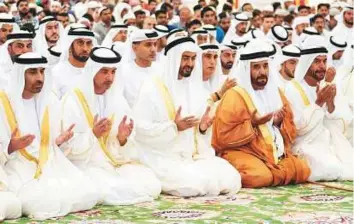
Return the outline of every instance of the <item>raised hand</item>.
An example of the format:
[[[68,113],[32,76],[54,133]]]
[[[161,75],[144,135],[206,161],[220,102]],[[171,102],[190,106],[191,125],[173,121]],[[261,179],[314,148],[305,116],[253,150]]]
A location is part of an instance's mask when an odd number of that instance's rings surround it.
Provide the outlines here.
[[[31,134],[25,135],[21,137],[16,137],[17,131],[18,133],[18,128],[15,128],[15,129],[11,135],[11,139],[9,144],[8,147],[8,153],[10,154],[17,150],[26,148],[28,146],[32,143],[35,138],[35,136]]]
[[[257,114],[257,110],[255,110],[252,114],[251,121],[254,126],[256,126],[264,124],[268,122],[273,118],[273,114],[275,113],[271,112],[273,113],[269,113],[263,116],[258,116]]]
[[[94,125],[92,130],[97,139],[101,137],[106,133],[110,131],[112,123],[111,122],[108,118],[103,118],[99,120],[97,114],[94,119]]]
[[[282,107],[282,108],[274,113],[273,118],[273,124],[278,127],[280,127],[282,122],[283,122],[284,117],[285,113],[285,107]]]
[[[322,107],[330,95],[330,85],[325,86],[324,88],[320,89],[319,84],[317,84],[316,88],[316,92],[317,96],[316,103],[318,106]]]
[[[131,118],[130,121],[128,124],[126,123],[127,119],[127,116],[124,116],[118,127],[118,133],[117,138],[121,146],[125,145],[127,141],[127,139],[131,134],[134,127],[134,122]]]
[[[227,90],[237,85],[236,79],[232,78],[227,78],[223,84],[220,91],[218,93],[221,98],[224,94],[225,94]]]
[[[178,131],[183,131],[187,129],[191,128],[197,125],[199,121],[195,116],[189,116],[182,118],[181,116],[181,112],[182,108],[180,106],[177,111],[176,116],[174,121],[177,127]]]
[[[200,131],[203,133],[212,125],[215,118],[215,116],[211,117],[209,114],[210,112],[210,108],[211,110],[210,106],[208,106],[204,114],[201,119],[199,126]]]
[[[72,124],[68,129],[63,132],[56,138],[55,142],[57,146],[59,146],[66,142],[72,138],[74,134],[73,129],[75,126],[75,124]]]
[[[334,67],[329,67],[326,72],[325,79],[326,82],[332,82],[334,79],[336,75],[336,71]]]
[[[328,112],[331,113],[335,110],[335,105],[334,101],[336,94],[336,85],[333,84],[329,86],[329,95],[327,99],[326,98],[326,103],[328,108]]]

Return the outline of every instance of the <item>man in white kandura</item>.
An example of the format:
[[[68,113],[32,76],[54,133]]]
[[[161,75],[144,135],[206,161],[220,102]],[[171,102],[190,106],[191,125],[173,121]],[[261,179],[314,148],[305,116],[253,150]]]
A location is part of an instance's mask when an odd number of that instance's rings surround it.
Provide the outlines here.
[[[199,50],[193,39],[186,37],[177,37],[167,45],[165,54],[167,55],[168,63],[161,77],[155,76],[145,81],[140,90],[133,112],[136,121],[136,139],[141,149],[141,158],[142,162],[152,168],[162,183],[162,192],[177,196],[189,196],[218,195],[222,193],[236,192],[241,188],[240,175],[229,163],[215,156],[213,148],[203,140],[205,133],[212,124],[213,118],[209,115],[210,107],[206,106],[208,96],[203,89],[201,76],[191,75],[195,64],[196,55]]]
[[[292,149],[294,154],[298,155],[306,159],[311,169],[311,173],[309,180],[313,181],[324,180],[353,180],[353,149],[346,138],[344,134],[347,124],[351,122],[352,117],[347,103],[341,99],[342,95],[337,89],[336,85],[328,82],[332,81],[327,72],[327,51],[322,36],[311,36],[305,40],[299,61],[295,73],[295,80],[290,82],[285,89],[285,94],[291,104],[298,136]]]
[[[66,154],[71,161],[91,178],[100,195],[99,201],[107,205],[127,205],[142,202],[151,201],[159,195],[161,191],[161,184],[152,171],[138,162],[138,152],[134,145],[133,137],[134,124],[132,119],[126,118],[130,113],[130,109],[122,94],[119,83],[121,80],[115,78],[117,65],[121,58],[119,54],[108,48],[102,47],[93,49],[84,71],[85,77],[81,78],[80,85],[63,98],[62,107],[62,123],[64,128],[69,127],[72,122],[75,122],[74,136],[67,146]]]
[[[64,145],[72,136],[73,123],[65,132],[59,133],[59,118],[54,104],[55,100],[51,93],[52,88],[50,75],[45,72],[48,60],[36,53],[27,53],[16,58],[8,91],[0,93],[0,117],[1,121],[0,132],[1,139],[0,146],[7,160],[4,167],[9,179],[9,189],[17,194],[22,203],[23,214],[31,218],[41,220],[59,216],[64,216],[70,213],[90,209],[97,203],[97,195],[91,181],[69,161],[58,147]]]

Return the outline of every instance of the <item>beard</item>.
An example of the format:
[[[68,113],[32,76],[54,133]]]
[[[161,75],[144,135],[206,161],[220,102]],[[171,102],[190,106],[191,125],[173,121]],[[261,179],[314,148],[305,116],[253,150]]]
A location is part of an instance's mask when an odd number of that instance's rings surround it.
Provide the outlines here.
[[[57,43],[59,39],[59,35],[58,34],[54,34],[48,38],[46,35],[45,38],[48,43],[55,44]],[[57,38],[52,38],[55,37]]]
[[[71,49],[72,55],[74,59],[80,62],[86,62],[89,58],[89,56],[86,56],[77,54],[73,47]]]
[[[225,63],[221,61],[221,64],[224,69],[229,70],[232,68],[233,64],[233,62],[231,61]]]
[[[287,76],[293,79],[294,77],[294,75],[295,71],[292,71],[286,67],[285,67],[284,71]]]
[[[255,78],[251,77],[251,81],[252,85],[254,85],[260,87],[265,87],[267,85],[268,81],[268,76],[266,75],[260,75],[259,77]]]
[[[186,78],[190,77],[193,70],[193,67],[189,66],[185,66],[181,68],[180,69],[179,73],[182,77]]]
[[[326,71],[322,69],[318,69],[320,70],[312,70],[309,72],[309,76],[311,77],[317,81],[322,81],[325,77],[325,73]]]
[[[345,18],[345,23],[352,26],[353,25],[353,21],[351,20],[346,20]]]
[[[29,11],[25,12],[23,12],[19,11],[19,14],[21,18],[26,17],[29,13]]]
[[[36,94],[40,93],[43,87],[43,82],[41,81],[37,81],[36,83],[31,86],[31,92],[35,94]]]

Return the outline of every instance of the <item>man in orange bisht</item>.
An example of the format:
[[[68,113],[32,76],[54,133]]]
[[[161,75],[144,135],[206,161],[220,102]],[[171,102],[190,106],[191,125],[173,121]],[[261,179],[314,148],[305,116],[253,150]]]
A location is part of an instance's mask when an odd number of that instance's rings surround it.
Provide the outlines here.
[[[227,160],[238,170],[241,175],[243,187],[252,188],[293,184],[301,183],[307,181],[311,171],[305,161],[291,154],[291,145],[296,136],[296,130],[293,120],[293,115],[288,102],[282,93],[280,93],[276,85],[275,77],[269,74],[268,61],[270,54],[270,47],[264,41],[258,40],[254,40],[248,44],[241,53],[237,71],[234,71],[238,81],[238,86],[231,89],[224,95],[216,112],[216,118],[213,127],[213,133],[212,144],[219,156]]]

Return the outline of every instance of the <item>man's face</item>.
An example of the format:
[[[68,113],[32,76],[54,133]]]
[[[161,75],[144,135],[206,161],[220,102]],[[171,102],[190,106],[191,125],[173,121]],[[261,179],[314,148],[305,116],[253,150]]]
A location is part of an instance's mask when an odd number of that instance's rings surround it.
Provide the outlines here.
[[[112,67],[104,67],[100,69],[96,74],[93,81],[94,81],[94,85],[95,91],[98,90],[101,94],[108,90],[111,86],[114,80],[116,72],[116,68]]]
[[[8,45],[8,51],[12,59],[13,58],[17,56],[21,55],[28,52],[32,52],[33,51],[32,46],[32,40],[18,40],[13,42]]]
[[[322,81],[325,77],[326,70],[327,66],[327,57],[323,55],[320,55],[315,58],[312,63],[306,74],[306,76],[310,76],[311,77],[317,81]]]
[[[139,28],[142,28],[143,26],[144,21],[146,17],[145,13],[143,14],[138,14],[136,17],[136,23]]]
[[[197,24],[192,25],[188,30],[189,35],[190,34],[197,29],[201,27],[201,25]]]
[[[329,9],[327,7],[323,6],[319,8],[318,13],[323,16],[326,17],[329,13]]]
[[[52,6],[51,7],[51,12],[55,14],[55,13],[59,13],[61,9],[61,6],[59,5],[54,5]]]
[[[282,64],[282,68],[286,75],[290,78],[294,78],[295,71],[298,61],[298,59],[291,59],[286,61]]]
[[[201,10],[198,10],[194,11],[194,18],[200,20],[201,20]]]
[[[107,9],[101,12],[101,19],[104,23],[108,23],[110,22],[112,18],[112,14],[110,9]]]
[[[337,26],[337,20],[333,17],[335,16],[331,16],[329,22],[329,24],[328,25],[330,30],[331,30],[335,27]]]
[[[229,28],[231,24],[231,18],[229,17],[225,17],[227,18],[224,18],[220,20],[220,27],[226,32]]]
[[[253,10],[253,8],[251,4],[247,4],[243,6],[243,11],[248,12],[252,12]]]
[[[187,51],[183,53],[181,57],[181,62],[179,70],[179,77],[182,78],[186,78],[190,77],[191,74],[193,70],[195,65],[196,53],[192,52],[189,52]]]
[[[167,37],[166,36],[161,38],[160,38],[157,40],[157,44],[161,50],[162,49],[165,48],[167,44]]]
[[[90,51],[93,47],[93,44],[91,39],[87,38],[81,38],[74,40],[69,51],[69,52],[73,57],[76,60],[80,62],[85,62],[88,60]]]
[[[207,5],[206,1],[199,1],[199,6],[200,4],[203,8],[207,6]]]
[[[69,17],[67,16],[57,16],[57,20],[62,24],[64,28],[68,26],[67,25],[69,24]]]
[[[191,17],[191,13],[189,9],[183,8],[184,9],[180,10],[179,15],[180,16],[180,20],[185,23],[189,21]]]
[[[263,18],[259,15],[255,17],[252,19],[252,25],[256,28],[260,28],[263,22],[262,19]]]
[[[147,40],[143,41],[133,44],[133,51],[135,52],[136,56],[144,60],[151,62],[156,60],[157,46],[157,41],[155,40]]]
[[[243,22],[239,23],[236,27],[236,33],[240,34],[244,34],[246,33],[247,23],[248,22]]]
[[[18,10],[20,14],[25,15],[29,12],[29,7],[28,2],[21,2],[18,6]]]
[[[325,25],[325,23],[324,19],[320,18],[317,18],[314,23],[313,25],[316,30],[320,33],[322,33]]]
[[[157,5],[157,3],[153,1],[151,1],[148,6],[148,10],[151,12],[154,11]]]
[[[144,29],[152,29],[156,24],[156,20],[154,18],[150,17],[146,17],[144,21],[143,28]]]
[[[208,35],[197,35],[197,45],[200,45],[208,42]]]
[[[339,50],[333,54],[332,57],[333,60],[340,60],[343,54],[344,50]]]
[[[218,58],[218,56],[216,52],[208,51],[210,52],[203,53],[202,56],[203,74],[203,78],[204,80],[208,80],[214,73],[215,72]]]
[[[45,79],[44,74],[45,69],[40,67],[41,68],[30,68],[25,71],[25,82],[24,91],[28,92],[29,93],[36,94],[40,93],[43,87]]]
[[[129,32],[126,30],[120,30],[115,36],[113,39],[113,42],[125,42],[127,38],[127,34]]]
[[[229,49],[227,50],[223,50],[221,53],[221,64],[223,69],[230,70],[232,67],[234,63],[234,60],[236,55],[236,51]]]
[[[135,18],[131,18],[126,21],[126,25],[131,26],[136,26],[136,19]]]
[[[168,15],[164,13],[160,13],[157,17],[156,20],[158,25],[167,25],[168,23],[167,16]]]
[[[277,15],[276,17],[275,15],[275,24],[280,25],[282,25],[284,21],[284,16]]]
[[[310,25],[307,23],[303,23],[298,25],[295,27],[295,28],[298,35],[301,35],[304,29],[308,27]]]
[[[204,15],[203,19],[202,17],[203,22],[205,25],[209,25],[209,24],[213,25],[215,18],[215,12],[213,11],[207,11]]]
[[[268,81],[269,70],[268,65],[268,60],[262,60],[264,61],[255,62],[251,62],[250,68],[251,74],[251,82],[252,86],[255,90],[259,90],[264,89]]]
[[[353,10],[349,10],[349,11],[344,12],[344,21],[347,26],[352,27],[353,27]]]
[[[2,43],[2,44],[6,42],[7,38],[7,35],[11,33],[12,33],[13,29],[13,25],[7,24],[3,24],[0,28],[0,43]]]
[[[275,22],[273,17],[266,17],[268,18],[264,18],[263,23],[263,28],[266,32],[267,31],[274,25],[274,21]]]
[[[298,16],[307,16],[309,14],[308,9],[304,8],[302,9],[298,12]]]
[[[59,39],[59,23],[57,21],[47,22],[45,29],[45,37],[48,43],[55,44],[56,44]]]

